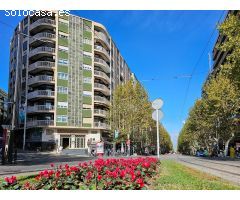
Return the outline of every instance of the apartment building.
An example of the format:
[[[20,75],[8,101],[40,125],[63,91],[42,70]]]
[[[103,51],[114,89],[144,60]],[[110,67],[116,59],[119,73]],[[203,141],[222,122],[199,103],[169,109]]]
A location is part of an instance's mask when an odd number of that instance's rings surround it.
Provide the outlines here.
[[[0,89],[0,125],[5,123],[5,122],[7,118],[7,103],[6,105],[7,101],[7,97],[8,97],[6,92],[4,90]]]
[[[217,47],[218,45],[223,44],[226,40],[226,36],[221,34],[219,34],[214,46],[212,53],[212,57],[213,61],[212,70],[210,74],[209,75],[208,79],[209,79],[216,76],[219,70],[221,65],[223,65],[226,61],[227,56],[229,53],[228,51],[222,52],[224,51],[220,51]],[[231,10],[230,12],[229,10],[224,20],[228,19],[227,18],[230,14],[237,15],[237,13],[240,11],[235,10]]]
[[[134,77],[127,64],[105,27],[101,24],[75,15],[61,15],[57,12],[53,12],[52,16],[28,16],[23,19],[16,28],[13,35],[10,46],[9,93],[9,97],[10,101],[15,102],[14,106],[8,108],[14,119],[14,127],[25,139],[26,149],[35,149],[41,147],[42,150],[56,148],[61,146],[65,149],[77,151],[84,153],[88,152],[88,144],[102,140],[107,140],[109,133],[109,126],[107,122],[107,113],[111,100],[113,91],[116,86],[129,80]]]

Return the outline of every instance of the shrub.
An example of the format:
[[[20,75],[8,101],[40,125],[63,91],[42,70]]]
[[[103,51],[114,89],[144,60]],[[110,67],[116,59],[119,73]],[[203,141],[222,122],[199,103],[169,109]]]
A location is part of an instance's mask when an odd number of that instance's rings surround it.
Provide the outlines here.
[[[93,162],[88,162],[81,163],[77,166],[70,166],[67,164],[63,166],[62,165],[55,167],[54,164],[51,164],[52,170],[45,170],[41,172],[35,177],[36,183],[32,183],[27,182],[21,185],[17,181],[16,177],[6,177],[0,186],[1,189],[9,189],[36,190],[42,189],[49,190],[64,190],[87,189],[109,190],[113,189],[115,190],[120,189],[129,190],[144,189],[148,179],[152,177],[156,174],[156,168],[159,160],[150,157],[146,158],[142,158],[122,159],[98,159]]]

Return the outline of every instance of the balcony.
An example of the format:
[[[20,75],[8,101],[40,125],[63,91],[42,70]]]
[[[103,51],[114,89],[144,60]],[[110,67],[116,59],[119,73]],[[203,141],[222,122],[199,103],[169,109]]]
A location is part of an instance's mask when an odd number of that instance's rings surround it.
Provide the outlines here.
[[[53,48],[45,46],[40,46],[42,47],[33,48],[35,49],[30,50],[29,55],[29,57],[38,56],[39,56],[40,53],[42,56],[53,55],[55,54],[55,48]]]
[[[94,109],[94,115],[97,116],[104,117],[105,119],[107,115],[107,111],[100,109]]]
[[[108,124],[100,122],[94,122],[94,127],[97,128],[105,129],[109,129],[110,127]]]
[[[94,58],[95,65],[100,67],[107,73],[111,72],[110,71],[110,67],[107,63],[107,62],[102,59],[98,58]]]
[[[28,80],[28,85],[37,86],[35,85],[48,84],[54,84],[54,80],[53,76],[44,75],[41,75],[33,77],[29,79]]]
[[[27,127],[32,127],[47,126],[54,126],[54,120],[34,120],[32,121],[28,121],[27,123]]]
[[[34,29],[39,28],[41,30],[47,28],[54,28],[56,27],[56,23],[55,20],[50,19],[46,18],[41,18],[37,20],[30,25],[29,30],[32,31]]]
[[[104,97],[98,96],[94,96],[94,102],[98,104],[103,104],[109,106],[110,105],[110,101]]]
[[[33,113],[37,112],[44,113],[54,112],[54,106],[50,105],[37,105],[33,106],[28,106],[27,111],[29,113]]]
[[[103,80],[104,81],[108,83],[110,83],[110,79],[104,72],[98,71],[95,70],[94,72],[94,76],[98,78]]]
[[[110,60],[110,56],[107,50],[101,46],[95,45],[94,46],[94,50],[96,51],[104,57],[108,59],[109,60]]]
[[[110,95],[110,91],[108,87],[102,84],[98,83],[94,83],[94,89],[101,92],[106,95],[109,96]]]
[[[28,99],[43,98],[54,98],[55,96],[55,95],[54,91],[46,90],[39,90],[35,91],[28,93]]]
[[[30,36],[29,43],[30,44],[35,43],[39,43],[47,41],[55,42],[56,40],[56,35],[51,33],[46,32],[43,32],[39,33],[31,37]]]
[[[104,33],[96,31],[95,32],[94,37],[96,38],[94,39],[101,41],[99,42],[103,41],[108,48],[110,48],[110,43],[107,37]]]
[[[30,65],[29,64],[28,71],[34,73],[36,72],[37,74],[40,70],[41,71],[45,70],[54,71],[55,65],[55,63],[54,62],[44,61],[38,61],[34,63]]]

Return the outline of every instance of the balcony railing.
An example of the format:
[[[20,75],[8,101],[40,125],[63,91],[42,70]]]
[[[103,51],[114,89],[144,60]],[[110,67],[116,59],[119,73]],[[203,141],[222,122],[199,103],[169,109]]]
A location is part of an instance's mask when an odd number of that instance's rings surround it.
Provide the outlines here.
[[[94,109],[94,114],[97,115],[106,116],[107,115],[107,111],[99,109]]]
[[[31,37],[30,38],[29,42],[30,44],[35,41],[40,40],[45,40],[43,41],[48,40],[55,40],[56,36],[57,35],[50,33],[46,32],[43,32],[39,33]]]
[[[104,97],[98,96],[94,96],[94,101],[97,102],[103,103],[107,105],[110,105],[110,101]]]
[[[42,18],[40,19],[39,19],[31,24],[30,26],[30,30],[31,30],[40,25],[46,25],[55,26],[56,23],[55,20],[53,20],[46,18]]]
[[[94,88],[97,89],[101,90],[103,92],[108,95],[110,94],[110,91],[108,87],[102,84],[96,83],[94,83]]]
[[[102,78],[108,81],[109,83],[110,81],[110,79],[104,72],[98,71],[95,70],[94,73],[94,75]]]
[[[95,31],[95,38],[101,39],[103,41],[108,45],[109,48],[110,45],[109,40],[108,40],[106,35],[105,34],[101,32]]]
[[[27,127],[31,127],[42,126],[54,126],[54,120],[35,120],[31,121],[28,121],[27,123]]]
[[[94,127],[97,128],[109,129],[110,127],[108,124],[100,122],[94,122]]]
[[[55,65],[55,64],[54,62],[44,61],[38,61],[34,63],[30,65],[29,64],[29,69],[27,70],[32,71],[38,69],[54,69]]]
[[[54,91],[44,90],[39,90],[35,91],[28,93],[28,99],[30,99],[40,97],[50,97],[54,98],[54,93],[55,95]]]
[[[43,75],[39,75],[41,76],[38,76],[28,79],[28,84],[30,85],[35,83],[44,82],[49,82],[50,83],[54,81],[54,80],[53,76]]]
[[[37,105],[33,106],[28,106],[27,111],[30,112],[45,112],[54,111],[54,106],[52,105]]]
[[[104,71],[109,72],[110,71],[110,67],[107,63],[107,62],[102,59],[98,58],[94,58],[94,62],[96,63],[100,63],[103,67],[104,65]]]
[[[44,47],[38,47],[31,50],[30,49],[29,57],[33,56],[39,53],[51,53],[51,54],[55,53],[55,48],[48,47],[42,46]]]
[[[101,46],[95,45],[94,44],[94,49],[98,51],[100,51],[104,53],[104,55],[106,55],[109,60],[109,58],[110,56],[107,50]]]

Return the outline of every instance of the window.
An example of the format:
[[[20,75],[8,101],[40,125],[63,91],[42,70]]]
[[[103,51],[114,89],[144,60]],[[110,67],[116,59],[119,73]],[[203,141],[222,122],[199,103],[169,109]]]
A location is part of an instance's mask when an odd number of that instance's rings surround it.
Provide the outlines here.
[[[92,96],[92,92],[88,91],[83,91],[83,96]]]
[[[68,39],[68,36],[60,34],[59,33],[59,37],[64,39]]]
[[[58,108],[68,108],[68,102],[58,102],[57,105]]]
[[[75,139],[75,148],[85,148],[85,137],[83,136],[76,136]]]
[[[92,81],[93,80],[89,77],[84,77],[83,79],[83,83],[91,83]]]
[[[91,27],[87,25],[84,25],[84,30],[91,32]]]
[[[27,49],[27,42],[26,40],[23,44],[23,51],[26,51]]]
[[[70,62],[66,59],[59,59],[58,62],[58,64],[63,65],[68,65],[69,63]]]
[[[68,121],[68,117],[64,115],[57,115],[57,122],[67,122]]]
[[[58,78],[64,80],[68,80],[68,74],[63,72],[58,72]]]
[[[59,46],[59,51],[68,52],[68,47],[63,46]]]
[[[93,68],[89,65],[83,64],[83,69],[91,71],[92,69]]]
[[[92,43],[92,41],[87,38],[84,38],[83,43],[91,45]]]
[[[68,88],[67,87],[59,86],[57,88],[58,93],[67,94],[68,92]]]

